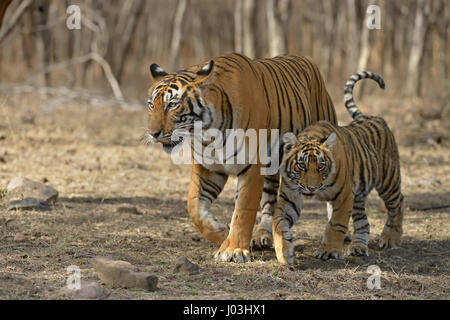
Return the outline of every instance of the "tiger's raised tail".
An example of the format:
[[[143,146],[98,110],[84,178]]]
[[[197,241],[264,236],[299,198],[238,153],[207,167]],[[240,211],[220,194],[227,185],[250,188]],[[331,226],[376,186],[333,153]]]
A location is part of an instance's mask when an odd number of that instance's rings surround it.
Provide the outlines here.
[[[378,83],[380,88],[384,89],[385,85],[384,80],[378,75],[374,73],[365,71],[353,74],[347,81],[344,88],[344,100],[345,106],[347,110],[353,119],[356,119],[364,115],[358,108],[355,103],[353,95],[353,89],[356,83],[360,80],[368,78],[374,80]]]

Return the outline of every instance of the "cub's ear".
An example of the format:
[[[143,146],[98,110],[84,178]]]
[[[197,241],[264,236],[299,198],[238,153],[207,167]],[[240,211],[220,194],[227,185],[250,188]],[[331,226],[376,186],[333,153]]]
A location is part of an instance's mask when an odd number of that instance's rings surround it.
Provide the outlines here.
[[[324,146],[329,150],[332,151],[332,150],[335,145],[337,141],[337,136],[335,132],[332,132],[329,136],[321,141]]]
[[[150,70],[151,76],[154,82],[156,82],[160,80],[165,76],[169,74],[157,64],[153,64],[150,66]]]
[[[198,86],[200,86],[204,87],[211,83],[213,79],[214,75],[214,61],[212,60],[211,59],[208,63],[203,66],[196,72],[197,76],[196,80],[195,81]]]
[[[283,150],[285,154],[289,153],[293,147],[297,146],[299,143],[299,142],[295,134],[291,132],[288,132],[284,134],[282,138],[283,146]]]

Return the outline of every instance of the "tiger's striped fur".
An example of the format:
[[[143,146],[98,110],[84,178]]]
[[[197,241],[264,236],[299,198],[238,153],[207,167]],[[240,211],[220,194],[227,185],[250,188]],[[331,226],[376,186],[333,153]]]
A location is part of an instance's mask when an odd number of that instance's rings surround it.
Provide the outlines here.
[[[269,129],[280,129],[280,136],[287,131],[298,133],[310,124],[322,120],[328,120],[336,124],[336,117],[334,107],[317,66],[307,58],[294,56],[279,56],[269,59],[259,59],[253,60],[241,54],[229,54],[214,59],[209,62],[169,74],[155,64],[150,67],[154,83],[149,92],[150,121],[148,127],[148,139],[163,144],[165,150],[169,151],[183,139],[171,141],[170,136],[178,130],[186,130],[192,132],[195,121],[202,121],[204,129],[215,128],[222,132],[225,145],[227,137],[225,133],[225,129]],[[188,212],[193,222],[204,237],[221,246],[214,257],[221,261],[248,261],[250,244],[257,211],[259,205],[262,212],[262,218],[253,235],[252,243],[256,246],[270,246],[272,242],[272,219],[279,182],[279,175],[261,177],[260,170],[262,163],[256,164],[225,165],[217,164],[209,165],[193,163],[192,177],[188,197]],[[209,209],[222,190],[230,174],[238,177],[238,188],[230,230],[213,217]],[[280,150],[271,150],[273,157]]]
[[[314,196],[320,200],[330,201],[333,210],[325,231],[317,257],[325,260],[331,258],[343,258],[343,241],[348,229],[349,218],[352,217],[354,228],[353,239],[346,254],[353,255],[368,255],[369,225],[365,210],[365,199],[374,187],[385,203],[388,212],[386,224],[380,238],[380,247],[385,248],[394,246],[400,243],[403,217],[400,166],[398,149],[393,134],[382,117],[366,116],[358,109],[353,100],[353,88],[357,80],[368,78],[374,79],[384,89],[384,82],[378,75],[367,72],[354,74],[348,81],[345,87],[345,105],[354,119],[348,126],[340,127],[326,121],[321,121],[303,130],[298,136],[288,132],[283,137],[285,155],[280,169],[282,177],[276,210],[273,219],[274,244],[278,261],[285,264],[292,264],[295,259],[291,228],[300,216],[303,196]]]

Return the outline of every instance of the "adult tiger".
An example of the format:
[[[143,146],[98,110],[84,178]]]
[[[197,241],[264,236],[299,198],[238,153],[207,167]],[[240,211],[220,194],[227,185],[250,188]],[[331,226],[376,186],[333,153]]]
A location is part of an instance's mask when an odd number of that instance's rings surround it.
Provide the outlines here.
[[[347,126],[339,127],[326,121],[321,121],[308,127],[297,136],[287,132],[283,137],[285,155],[280,169],[281,175],[281,182],[277,207],[273,219],[274,245],[278,261],[284,264],[292,264],[295,259],[291,228],[300,215],[303,196],[314,196],[318,199],[332,202],[332,212],[316,257],[325,260],[342,258],[344,237],[348,229],[349,217],[353,218],[354,232],[352,242],[346,252],[350,255],[368,255],[368,244],[370,227],[365,210],[366,197],[374,187],[383,200],[388,211],[386,223],[381,234],[379,245],[382,249],[399,245],[402,235],[403,207],[403,195],[401,191],[401,180],[399,155],[394,136],[383,118],[363,115],[354,102],[352,91],[356,82],[365,78],[376,80],[382,89],[385,85],[381,77],[371,72],[364,72],[353,75],[347,82],[345,88],[345,106],[354,120]]]
[[[223,133],[225,142],[227,129],[279,129],[281,135],[285,132],[299,132],[308,125],[320,120],[328,120],[335,124],[336,118],[334,107],[317,66],[307,58],[295,56],[279,56],[269,59],[252,59],[240,54],[234,53],[218,57],[208,62],[170,74],[154,63],[149,67],[154,83],[149,90],[149,100],[150,118],[147,132],[148,138],[155,142],[162,143],[165,151],[169,152],[184,139],[171,139],[174,133],[180,130],[194,131],[194,122],[201,121],[203,128],[216,128]],[[259,203],[262,213],[262,217],[253,237],[252,246],[270,246],[272,242],[272,219],[279,181],[278,174],[263,177],[260,173],[262,165],[259,159],[256,164],[237,164],[231,165],[217,164],[207,165],[193,162],[192,174],[188,197],[188,211],[191,219],[204,237],[220,246],[215,255],[216,260],[242,262],[250,261],[249,248]],[[229,175],[236,175],[238,179],[238,189],[230,229],[216,220],[209,211],[211,205],[222,190]],[[241,147],[248,147],[247,139]],[[280,151],[272,150],[272,156]]]

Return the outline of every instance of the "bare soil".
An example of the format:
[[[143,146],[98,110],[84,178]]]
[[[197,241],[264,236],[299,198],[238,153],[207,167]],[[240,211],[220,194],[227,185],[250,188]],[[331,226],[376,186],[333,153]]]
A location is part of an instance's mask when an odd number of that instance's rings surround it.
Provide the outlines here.
[[[0,187],[3,191],[14,176],[21,176],[47,183],[60,191],[60,197],[50,211],[6,211],[9,196],[3,192],[0,209],[0,299],[66,299],[61,291],[67,280],[66,268],[72,264],[80,267],[83,281],[99,281],[89,261],[93,256],[106,256],[119,260],[126,260],[143,270],[155,273],[159,278],[159,289],[153,293],[135,289],[108,288],[112,299],[450,299],[450,238],[450,112],[447,97],[433,101],[367,98],[361,102],[362,109],[371,114],[383,115],[393,129],[400,145],[403,185],[406,203],[403,244],[398,248],[382,251],[377,248],[377,238],[384,224],[386,212],[380,199],[373,193],[368,204],[368,214],[371,227],[370,257],[349,257],[339,261],[322,261],[315,259],[314,254],[319,245],[326,222],[326,204],[308,200],[301,218],[294,228],[297,262],[290,268],[278,265],[273,250],[252,252],[253,261],[247,264],[215,263],[212,257],[217,248],[202,238],[187,215],[186,202],[190,173],[190,165],[174,165],[159,146],[146,147],[139,142],[147,122],[146,109],[132,110],[115,106],[95,107],[86,103],[74,102],[55,108],[48,105],[45,98],[38,95],[11,95],[0,99]],[[212,210],[222,222],[230,222],[236,181],[233,177]],[[200,266],[200,274],[173,273],[176,259],[183,255]],[[381,290],[369,290],[366,285],[369,275],[367,267],[376,264],[381,270]],[[336,104],[340,119],[349,120],[342,104]],[[137,211],[124,209],[124,205],[134,207]]]

